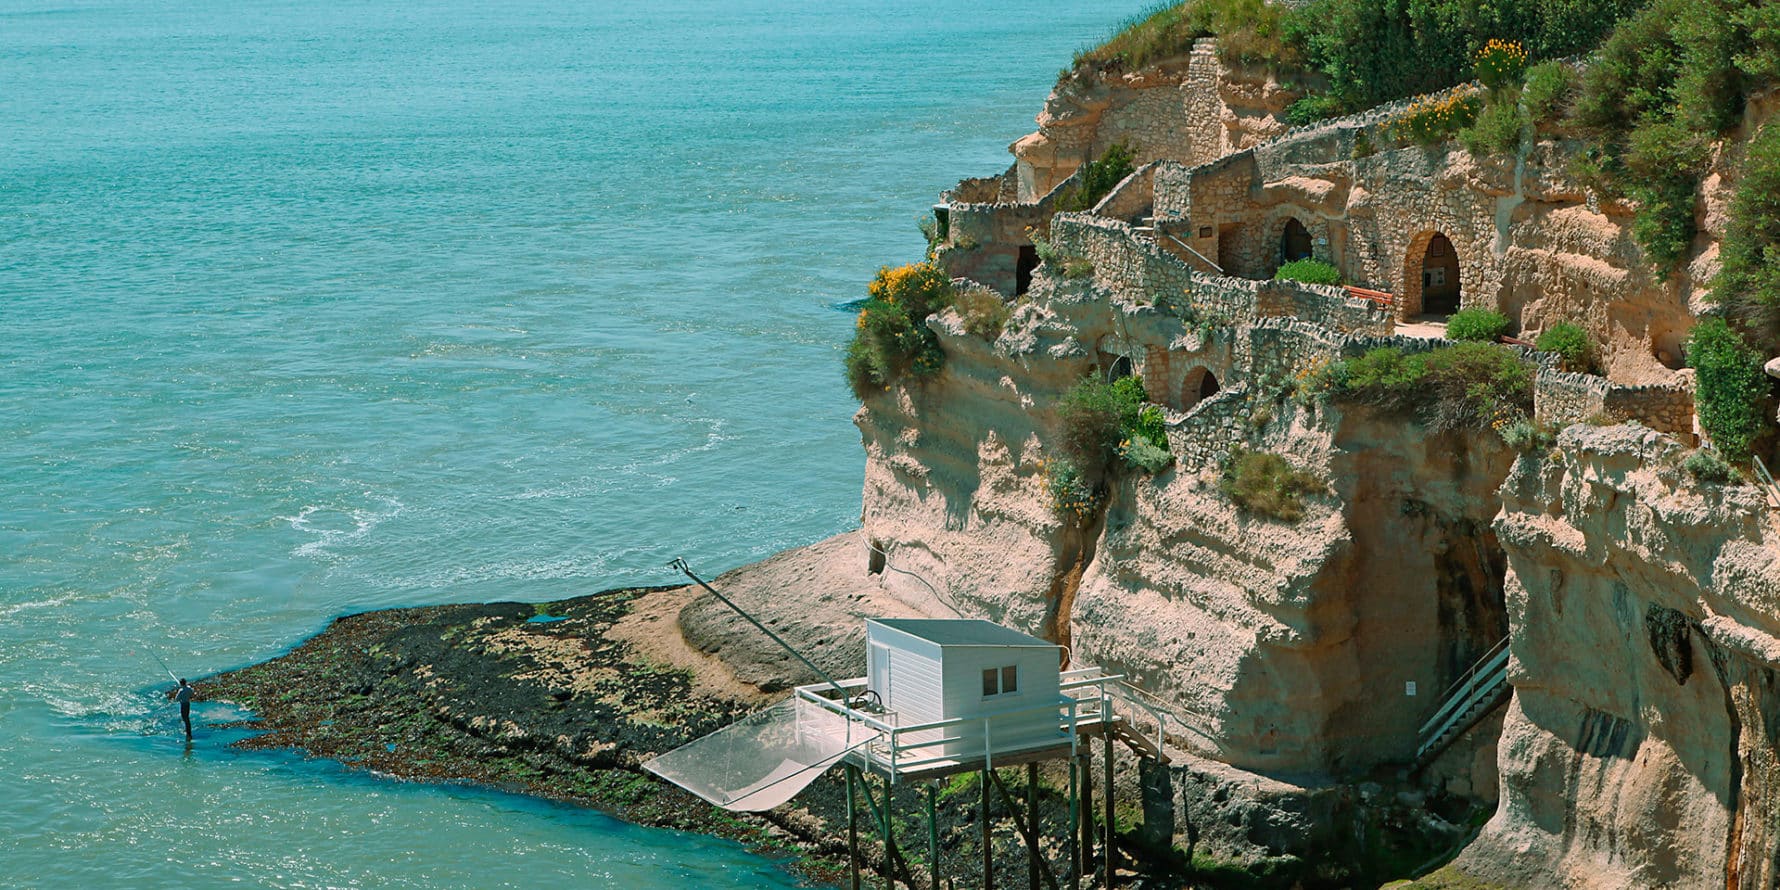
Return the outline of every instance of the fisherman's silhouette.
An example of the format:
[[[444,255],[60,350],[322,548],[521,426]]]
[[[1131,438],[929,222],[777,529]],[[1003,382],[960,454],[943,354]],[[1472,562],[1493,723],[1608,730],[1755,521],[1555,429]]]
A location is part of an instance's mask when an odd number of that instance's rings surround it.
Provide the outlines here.
[[[195,691],[185,678],[179,678],[177,687],[170,696],[180,704],[180,712],[184,727],[186,739],[188,743],[192,740],[193,734],[190,714],[191,704]]]

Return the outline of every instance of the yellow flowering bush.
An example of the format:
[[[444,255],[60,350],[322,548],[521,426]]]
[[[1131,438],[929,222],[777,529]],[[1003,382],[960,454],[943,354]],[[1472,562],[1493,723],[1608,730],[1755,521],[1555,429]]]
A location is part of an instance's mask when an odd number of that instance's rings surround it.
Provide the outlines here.
[[[925,324],[927,318],[951,303],[954,297],[953,285],[944,270],[929,261],[895,268],[882,267],[867,288],[869,297],[857,316],[855,333],[845,356],[845,373],[851,389],[863,401],[870,393],[884,391],[904,376],[925,379],[938,374],[944,358],[936,336]]]
[[[1469,86],[1461,86],[1445,92],[1420,97],[1387,124],[1387,131],[1393,138],[1410,140],[1422,144],[1433,144],[1444,140],[1473,123],[1483,104],[1477,90]]]
[[[1498,90],[1519,85],[1526,67],[1528,52],[1521,42],[1491,39],[1476,54],[1474,60],[1474,71],[1478,80],[1491,90]]]

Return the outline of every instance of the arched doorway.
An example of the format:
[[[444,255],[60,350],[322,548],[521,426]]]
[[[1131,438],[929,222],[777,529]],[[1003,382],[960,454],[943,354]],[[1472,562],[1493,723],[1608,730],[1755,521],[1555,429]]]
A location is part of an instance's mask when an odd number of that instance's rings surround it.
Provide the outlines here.
[[[1183,380],[1180,391],[1180,403],[1183,410],[1190,410],[1201,402],[1217,393],[1221,389],[1218,379],[1208,368],[1198,367],[1189,371]]]
[[[1451,241],[1442,233],[1435,232],[1428,241],[1421,260],[1420,271],[1421,310],[1424,314],[1446,316],[1455,313],[1460,305],[1460,270],[1456,251]]]
[[[1286,221],[1281,235],[1279,247],[1281,263],[1288,263],[1311,257],[1313,253],[1311,233],[1297,218],[1291,218]]]

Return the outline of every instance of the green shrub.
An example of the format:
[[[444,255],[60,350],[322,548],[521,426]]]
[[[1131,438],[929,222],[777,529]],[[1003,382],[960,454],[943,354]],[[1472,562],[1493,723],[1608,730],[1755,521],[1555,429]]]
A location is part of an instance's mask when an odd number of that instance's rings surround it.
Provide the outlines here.
[[[1127,377],[1113,383],[1104,382],[1098,375],[1091,375],[1080,381],[1063,396],[1058,409],[1058,444],[1064,455],[1079,468],[1103,468],[1115,454],[1128,422],[1133,422],[1141,412],[1145,398],[1140,377]]]
[[[1091,261],[1077,256],[1066,260],[1063,264],[1062,272],[1065,277],[1074,280],[1086,279],[1094,276],[1095,266]]]
[[[1730,481],[1733,475],[1733,468],[1715,453],[1707,449],[1699,449],[1691,453],[1682,463],[1683,468],[1697,481],[1706,483],[1723,484]]]
[[[1280,455],[1237,448],[1231,452],[1224,465],[1219,485],[1220,491],[1246,513],[1293,523],[1304,517],[1304,496],[1325,490],[1325,486],[1315,475],[1293,467]]]
[[[1411,413],[1432,432],[1500,430],[1531,413],[1533,380],[1529,367],[1508,349],[1484,342],[1465,342],[1410,356],[1392,348],[1377,348],[1359,357],[1344,361],[1327,375],[1333,383],[1332,396],[1340,401],[1367,405],[1391,413]]]
[[[1516,91],[1508,90],[1490,98],[1471,125],[1459,131],[1458,139],[1472,155],[1481,157],[1493,155],[1513,155],[1519,150],[1523,131],[1530,126],[1531,120],[1522,109]]]
[[[1100,490],[1077,465],[1066,459],[1054,459],[1046,463],[1044,469],[1046,489],[1051,499],[1051,507],[1058,515],[1079,525],[1085,525],[1100,508],[1102,497]]]
[[[1079,382],[1064,395],[1059,408],[1058,447],[1073,465],[1082,468],[1100,468],[1108,466],[1114,457],[1124,459],[1127,464],[1155,472],[1156,450],[1169,457],[1164,417],[1159,407],[1149,404],[1141,377],[1128,376],[1107,384],[1097,376],[1090,376]]]
[[[1505,315],[1495,310],[1482,308],[1461,309],[1448,318],[1446,325],[1446,335],[1448,339],[1463,341],[1479,341],[1492,343],[1508,332],[1511,322]]]
[[[1548,61],[1532,66],[1526,73],[1525,84],[1521,96],[1521,103],[1532,122],[1543,124],[1561,118],[1565,112],[1576,85],[1576,78],[1570,67],[1559,61]]]
[[[1553,353],[1560,357],[1564,370],[1573,371],[1587,371],[1591,365],[1592,345],[1587,333],[1581,326],[1568,322],[1558,322],[1541,333],[1535,342],[1535,347],[1541,351]]]
[[[1741,178],[1731,203],[1728,223],[1721,247],[1721,270],[1713,285],[1713,297],[1742,328],[1754,336],[1754,343],[1772,354],[1780,350],[1780,126],[1765,126],[1750,145]]]
[[[999,294],[987,288],[973,287],[958,294],[955,304],[967,332],[987,340],[994,340],[999,336],[1012,311]]]
[[[1274,275],[1274,280],[1289,280],[1315,284],[1337,285],[1341,283],[1341,275],[1339,269],[1326,262],[1310,258],[1306,258],[1293,261],[1282,265]]]
[[[1037,258],[1044,264],[1057,264],[1061,258],[1061,254],[1051,241],[1035,233],[1030,235],[1030,239],[1034,247],[1034,252]]]
[[[1406,96],[1439,91],[1465,81],[1472,75],[1473,61],[1491,38],[1520,42],[1532,58],[1559,59],[1595,48],[1616,23],[1644,5],[1649,0],[1502,0],[1485,4],[1469,0],[1326,0],[1303,7],[1288,24],[1289,30],[1302,44],[1307,66],[1321,73],[1329,84],[1327,94],[1338,99],[1342,112],[1354,112]]]
[[[1708,318],[1699,322],[1692,331],[1686,349],[1689,366],[1696,370],[1696,409],[1701,425],[1719,451],[1729,460],[1740,462],[1748,458],[1757,439],[1767,427],[1765,404],[1770,389],[1762,369],[1763,361],[1723,319]]]
[[[1085,164],[1077,184],[1059,197],[1055,209],[1065,212],[1088,210],[1095,206],[1121,182],[1135,170],[1135,153],[1127,143],[1121,142],[1109,146],[1098,159]]]
[[[1339,99],[1331,95],[1323,94],[1306,96],[1297,100],[1288,107],[1286,115],[1288,123],[1297,126],[1307,125],[1322,120],[1339,116],[1343,113],[1343,107]]]
[[[1482,100],[1473,88],[1461,87],[1439,94],[1423,96],[1390,121],[1386,128],[1393,138],[1410,140],[1422,145],[1431,145],[1450,138],[1473,123],[1482,107]]]
[[[1739,66],[1742,59],[1758,70],[1776,38],[1751,29],[1757,0],[1657,0],[1616,29],[1585,71],[1572,111],[1572,121],[1599,143],[1597,186],[1613,197],[1629,198],[1638,204],[1632,233],[1658,271],[1673,272],[1687,255],[1695,233],[1694,210],[1699,177],[1705,172],[1710,139],[1727,132],[1740,119],[1746,93],[1757,84]]]
[[[1501,438],[1509,447],[1524,453],[1537,453],[1549,450],[1555,443],[1555,436],[1549,431],[1528,420],[1522,419],[1506,424],[1500,431]]]
[[[903,378],[927,379],[937,375],[943,366],[944,357],[935,334],[925,326],[926,318],[951,303],[955,294],[950,280],[939,266],[927,262],[895,268],[883,267],[868,287],[868,298],[859,313],[854,334],[844,360],[845,376],[856,397],[863,401],[870,393],[884,390]]]
[[[1126,465],[1140,469],[1152,475],[1163,472],[1174,459],[1172,454],[1167,449],[1144,437],[1134,437],[1121,443],[1119,454]]]
[[[1519,86],[1526,68],[1528,54],[1526,49],[1519,41],[1492,39],[1474,54],[1474,71],[1477,79],[1489,90],[1500,90]]]

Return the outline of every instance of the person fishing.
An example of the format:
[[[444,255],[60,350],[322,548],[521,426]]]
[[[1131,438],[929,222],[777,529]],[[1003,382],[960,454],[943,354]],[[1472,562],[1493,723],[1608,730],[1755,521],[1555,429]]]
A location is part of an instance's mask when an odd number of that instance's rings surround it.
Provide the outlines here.
[[[178,685],[171,696],[179,703],[181,718],[183,722],[186,739],[189,743],[193,737],[191,718],[191,704],[195,691],[185,678],[178,678]]]

